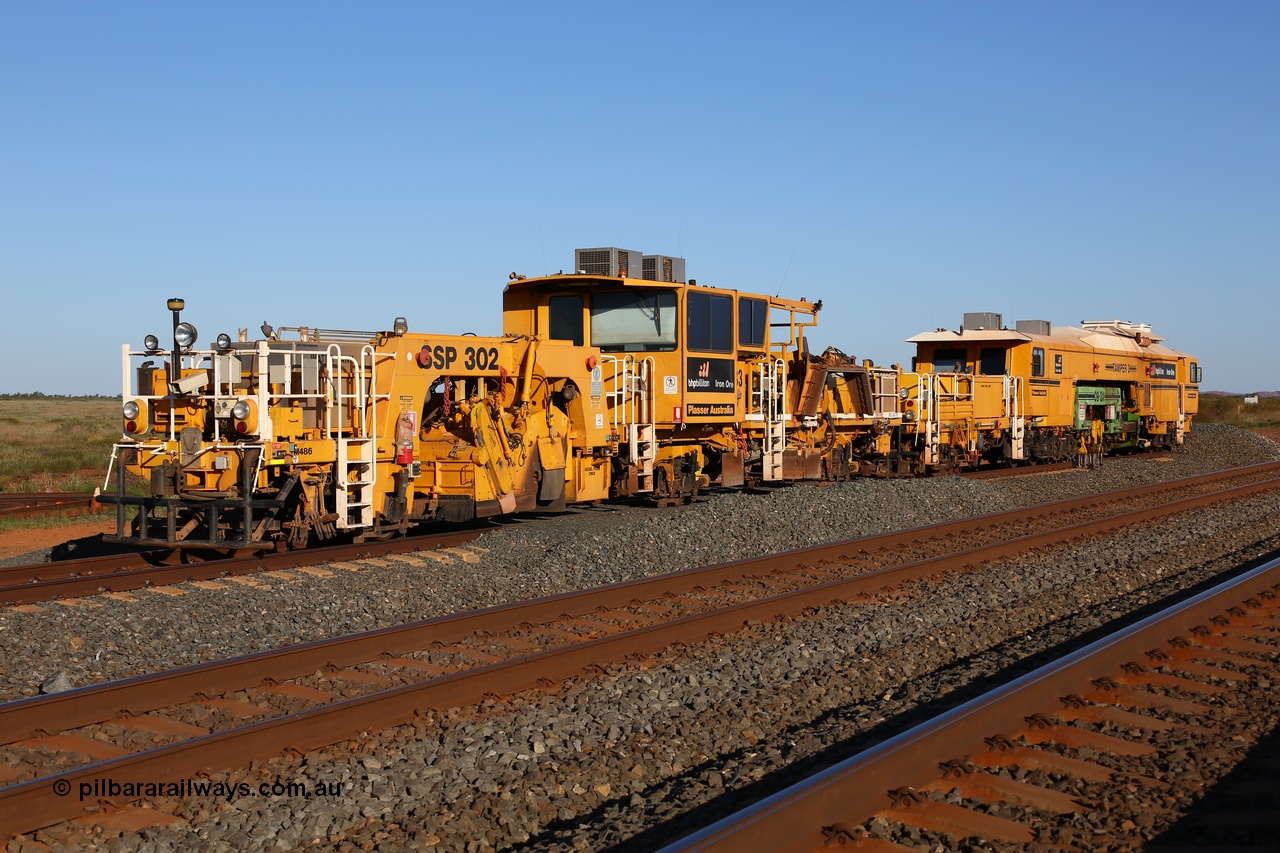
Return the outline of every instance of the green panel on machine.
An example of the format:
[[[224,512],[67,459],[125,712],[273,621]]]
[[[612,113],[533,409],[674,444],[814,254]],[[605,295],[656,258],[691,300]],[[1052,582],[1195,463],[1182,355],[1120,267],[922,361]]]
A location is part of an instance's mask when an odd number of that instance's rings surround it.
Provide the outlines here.
[[[1105,420],[1107,432],[1121,432],[1121,422],[1124,416],[1122,407],[1123,401],[1123,393],[1121,388],[1102,386],[1077,386],[1075,429],[1087,429],[1093,419]]]

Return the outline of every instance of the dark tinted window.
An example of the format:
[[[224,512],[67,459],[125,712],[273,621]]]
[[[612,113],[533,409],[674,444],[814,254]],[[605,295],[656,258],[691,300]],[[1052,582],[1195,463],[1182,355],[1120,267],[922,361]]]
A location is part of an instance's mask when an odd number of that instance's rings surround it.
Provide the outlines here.
[[[733,334],[732,297],[728,296],[696,292],[689,292],[687,298],[687,347],[691,350],[719,352],[733,352]]]
[[[980,373],[984,375],[1002,375],[1006,373],[1006,350],[1002,348],[982,348],[980,352]]]
[[[966,351],[961,348],[936,349],[933,359],[933,367],[935,373],[956,373],[965,372],[966,366]]]
[[[755,348],[763,348],[765,344],[765,337],[768,312],[768,306],[765,300],[740,297],[738,310],[739,346]]]
[[[1044,376],[1044,349],[1039,347],[1035,347],[1032,352],[1031,372],[1033,376]]]
[[[549,338],[553,340],[571,341],[575,346],[582,346],[584,339],[583,316],[583,298],[579,295],[552,296],[548,303],[549,325]]]

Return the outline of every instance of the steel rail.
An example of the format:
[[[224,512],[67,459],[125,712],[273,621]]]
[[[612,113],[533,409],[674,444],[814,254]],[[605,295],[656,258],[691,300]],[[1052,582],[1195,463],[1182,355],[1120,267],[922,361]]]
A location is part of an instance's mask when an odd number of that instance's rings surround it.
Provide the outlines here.
[[[1060,699],[1074,686],[1140,657],[1149,649],[1204,624],[1235,605],[1280,587],[1280,560],[1275,560],[1119,631],[839,763],[663,848],[665,853],[757,849],[775,851],[818,851],[830,846],[824,828],[859,825],[890,804],[888,791],[906,786],[920,787],[939,777],[939,758],[980,753],[987,749],[985,739],[994,732],[1024,727],[1027,716],[1037,709],[1060,706]]]
[[[6,503],[37,502],[77,501],[91,500],[97,496],[91,492],[39,491],[34,492],[0,492],[0,504]]]
[[[1016,466],[996,465],[958,471],[957,475],[964,478],[980,480],[989,479],[1004,479],[1073,470],[1085,470],[1074,461],[1063,461],[1061,462],[1047,462]],[[1165,449],[1163,450],[1146,450],[1125,453],[1107,457],[1115,460],[1134,459],[1165,455],[1172,451]]]
[[[63,492],[31,492],[29,493],[0,493],[0,518],[33,517],[56,513],[81,514],[97,511],[104,511],[108,508],[97,503],[97,496],[93,493]]]
[[[114,554],[11,566],[0,567],[0,591],[7,587],[46,582],[79,576],[91,576],[102,578],[123,570],[145,569],[155,567],[142,554],[127,552]],[[0,592],[0,602],[5,600]]]
[[[0,492],[0,506],[7,504],[20,505],[42,505],[62,503],[82,503],[93,502],[97,497],[95,493],[67,492]]]
[[[959,472],[959,476],[966,479],[979,480],[991,480],[1006,479],[1065,471],[1085,470],[1080,468],[1073,462],[1059,462],[1057,463],[1046,463],[1034,466],[1010,468],[986,468]]]
[[[1139,487],[1120,491],[820,545],[734,562],[706,566],[450,615],[216,661],[0,704],[0,743],[9,743],[41,731],[62,731],[106,720],[122,706],[140,714],[186,700],[194,693],[215,693],[241,689],[267,678],[292,678],[309,674],[329,664],[341,667],[372,661],[384,652],[402,652],[425,648],[436,642],[450,644],[474,635],[504,631],[527,622],[536,623],[625,605],[637,599],[655,598],[804,565],[819,565],[874,552],[892,551],[923,540],[941,540],[961,533],[1044,516],[1051,510],[1070,511],[1104,502],[1122,502],[1152,487]],[[810,587],[817,590],[858,579],[864,585],[857,590],[875,592],[888,583],[885,572],[901,572],[908,578],[945,570],[959,567],[985,549],[1004,549],[992,559],[1065,539],[1102,532],[1135,521],[1123,521],[1151,510],[1139,511],[1010,540],[997,545],[962,551]],[[1213,501],[1280,487],[1278,479],[1164,505],[1166,515]],[[1280,473],[1280,463],[1235,470],[1264,469]],[[1204,482],[1205,475],[1189,479]]]
[[[71,798],[50,796],[54,783],[77,790],[81,781],[102,778],[169,781],[208,767],[239,766],[279,754],[284,749],[310,750],[349,737],[353,732],[402,724],[423,708],[447,708],[476,703],[489,693],[507,694],[583,674],[583,669],[658,651],[674,643],[698,642],[713,634],[737,631],[746,622],[793,615],[912,579],[937,575],[1002,557],[1233,498],[1243,497],[1280,486],[1278,480],[1180,500],[1164,505],[900,566],[842,579],[589,640],[398,687],[87,766],[0,789],[0,816],[0,832],[16,833],[76,816],[85,806]],[[486,630],[557,618],[572,599],[589,603],[589,610],[608,603],[583,591],[360,635],[347,641],[334,640],[141,678],[169,685],[184,683],[183,702],[195,692],[209,689],[209,675],[238,662],[264,677],[280,677],[280,659],[291,657],[295,666],[305,654],[312,661],[348,657],[351,640],[363,650],[355,659],[394,649],[420,648],[433,641],[455,641]],[[22,719],[42,730],[72,728],[53,722],[56,710],[73,717],[80,700],[98,699],[97,718],[106,707],[112,715],[121,704],[101,701],[111,684],[3,705],[9,725]],[[614,602],[627,603],[649,579],[602,588]],[[807,555],[810,549],[752,561],[756,570],[783,557],[793,566],[797,555]],[[250,670],[244,668],[234,678],[241,687]],[[415,634],[413,644],[396,646],[385,640],[404,641]],[[720,572],[740,567],[718,566]],[[682,579],[680,572],[665,578]]]
[[[110,565],[117,557],[97,557],[84,560],[2,568],[0,572],[0,605],[28,604],[59,598],[73,598],[108,591],[125,591],[197,580],[212,580],[225,576],[237,576],[328,561],[336,561],[455,546],[478,539],[486,531],[470,529],[459,531],[381,541],[369,541],[307,550],[278,552],[213,560],[202,563],[156,566],[147,563],[140,567],[93,573],[93,567]],[[126,567],[146,560],[135,556],[126,561]]]

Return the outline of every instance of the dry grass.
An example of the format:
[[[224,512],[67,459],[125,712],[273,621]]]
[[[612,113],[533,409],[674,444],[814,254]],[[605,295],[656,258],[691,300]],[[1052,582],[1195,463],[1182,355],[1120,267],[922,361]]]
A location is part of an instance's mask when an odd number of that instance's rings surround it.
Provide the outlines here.
[[[102,485],[110,458],[112,445],[121,435],[120,399],[116,398],[24,397],[0,396],[0,492],[57,491],[90,491]]]
[[[104,483],[113,443],[121,436],[121,399],[99,397],[85,398],[0,395],[0,492],[72,491],[91,492]],[[66,516],[52,515],[25,519],[0,519],[0,532],[66,525]]]
[[[1196,418],[1199,422],[1226,424],[1248,429],[1280,428],[1280,397],[1260,397],[1257,404],[1245,404],[1243,396],[1209,395],[1201,395],[1199,399],[1200,411]]]

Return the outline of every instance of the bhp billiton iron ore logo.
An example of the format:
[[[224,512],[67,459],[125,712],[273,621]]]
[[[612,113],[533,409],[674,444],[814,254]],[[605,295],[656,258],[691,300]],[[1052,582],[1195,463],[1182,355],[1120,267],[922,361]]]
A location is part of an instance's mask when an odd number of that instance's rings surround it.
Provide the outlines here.
[[[733,361],[729,359],[699,358],[688,358],[686,365],[686,391],[698,393],[732,393],[734,387],[733,378]]]

